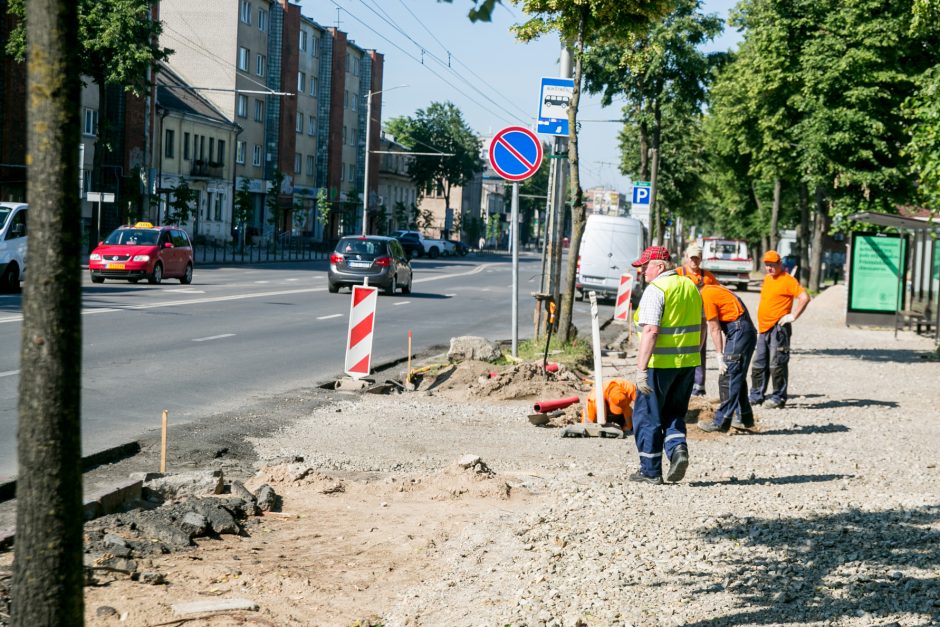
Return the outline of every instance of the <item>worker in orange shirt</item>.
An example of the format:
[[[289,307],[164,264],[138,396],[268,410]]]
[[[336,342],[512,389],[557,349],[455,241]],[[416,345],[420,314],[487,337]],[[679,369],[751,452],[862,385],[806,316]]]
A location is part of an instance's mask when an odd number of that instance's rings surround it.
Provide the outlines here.
[[[633,409],[633,404],[636,398],[636,385],[624,379],[614,378],[607,381],[604,386],[604,394],[605,414],[607,422],[615,424],[627,433],[632,432],[633,425],[632,421]],[[588,395],[585,409],[582,415],[582,423],[587,422],[597,423],[597,416],[595,398],[595,391],[593,387]]]
[[[749,398],[750,404],[762,404],[769,408],[783,408],[787,401],[788,367],[793,322],[799,318],[810,301],[810,297],[796,279],[785,271],[780,255],[775,251],[769,251],[762,257],[766,274],[763,281],[758,309],[758,333],[756,349],[751,372],[752,384]],[[773,390],[769,398],[765,400],[766,390],[772,381]]]
[[[700,245],[693,243],[687,247],[682,266],[676,269],[677,275],[689,277],[700,290],[706,285],[720,285],[714,274],[702,268],[702,260],[703,250]],[[706,366],[706,343],[703,342],[701,352],[701,364],[695,368],[692,396],[705,396]]]
[[[704,314],[715,350],[718,355],[720,404],[712,422],[697,423],[700,429],[707,432],[726,431],[731,427],[748,430],[754,427],[754,416],[749,400],[746,380],[748,367],[756,344],[757,333],[746,307],[740,297],[721,285],[705,285],[701,290]]]

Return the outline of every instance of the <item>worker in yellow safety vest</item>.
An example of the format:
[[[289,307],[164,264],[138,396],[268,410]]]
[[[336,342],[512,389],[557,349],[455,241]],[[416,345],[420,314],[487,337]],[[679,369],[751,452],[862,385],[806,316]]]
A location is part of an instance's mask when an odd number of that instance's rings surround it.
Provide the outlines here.
[[[634,317],[640,336],[637,355],[635,384],[638,392],[634,407],[634,435],[640,458],[640,469],[629,477],[631,481],[663,484],[662,459],[664,452],[671,462],[666,479],[673,482],[681,480],[685,475],[689,460],[685,420],[692,389],[695,368],[700,362],[700,351],[705,333],[702,298],[694,281],[676,273],[668,249],[660,246],[650,246],[632,266],[642,269],[647,285]]]

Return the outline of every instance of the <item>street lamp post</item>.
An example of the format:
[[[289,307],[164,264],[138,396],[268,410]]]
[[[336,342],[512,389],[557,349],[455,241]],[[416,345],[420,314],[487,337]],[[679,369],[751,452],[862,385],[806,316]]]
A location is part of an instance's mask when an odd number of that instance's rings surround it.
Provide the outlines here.
[[[404,84],[382,90],[374,91],[369,90],[366,94],[367,106],[366,135],[365,142],[365,158],[363,192],[362,235],[367,235],[368,225],[368,204],[369,194],[368,190],[371,134],[371,120],[372,96],[388,91],[409,86]]]

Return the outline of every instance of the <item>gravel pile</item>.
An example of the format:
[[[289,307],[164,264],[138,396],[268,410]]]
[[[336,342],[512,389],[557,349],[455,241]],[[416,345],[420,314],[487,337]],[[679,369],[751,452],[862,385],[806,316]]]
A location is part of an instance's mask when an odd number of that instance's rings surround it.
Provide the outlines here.
[[[324,470],[377,473],[434,473],[464,453],[477,455],[531,505],[520,512],[497,508],[439,546],[440,573],[407,591],[383,616],[386,625],[710,625],[727,624],[940,625],[940,363],[923,358],[933,352],[933,342],[904,332],[897,342],[890,331],[844,328],[844,288],[836,286],[818,297],[795,326],[790,402],[784,410],[757,409],[759,434],[691,440],[691,465],[683,483],[655,487],[625,481],[638,462],[632,440],[561,439],[558,429],[532,427],[526,419],[530,402],[460,402],[425,396],[351,397],[257,444],[261,458],[300,454],[313,467]],[[708,387],[716,397],[717,378],[712,359]],[[756,311],[756,295],[745,294],[751,311]]]

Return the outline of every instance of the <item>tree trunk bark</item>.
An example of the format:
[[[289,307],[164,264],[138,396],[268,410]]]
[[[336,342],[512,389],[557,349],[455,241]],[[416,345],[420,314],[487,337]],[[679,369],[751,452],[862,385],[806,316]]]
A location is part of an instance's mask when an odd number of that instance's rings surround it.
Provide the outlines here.
[[[654,151],[656,163],[654,167],[658,170],[661,159],[660,147],[661,141],[662,117],[660,100],[658,96],[653,100],[653,112],[654,122],[652,134],[652,145],[651,147]],[[664,224],[661,207],[662,203],[657,200],[658,195],[658,190],[654,189],[651,193],[651,200],[653,203],[653,220],[656,245],[663,246],[664,242]],[[662,85],[657,89],[657,94],[662,93]]]
[[[585,208],[583,202],[583,191],[580,184],[577,124],[577,113],[580,99],[585,30],[590,6],[586,4],[581,7],[579,30],[576,44],[577,48],[573,80],[574,86],[572,97],[568,110],[569,130],[568,158],[570,170],[570,188],[572,199],[572,219],[571,232],[565,277],[562,289],[563,294],[559,319],[559,335],[566,344],[574,339],[575,333],[572,327],[572,318],[579,249],[586,221]]]
[[[649,181],[650,173],[649,155],[650,143],[649,131],[646,122],[641,122],[639,129],[640,131],[639,141],[640,147],[640,165],[639,180],[644,181]]]
[[[797,240],[799,247],[799,266],[798,278],[802,284],[806,285],[808,281],[810,268],[809,253],[810,213],[809,209],[808,190],[805,182],[801,182],[799,189],[800,217],[800,221],[798,229]]]
[[[776,250],[778,242],[778,224],[781,205],[782,185],[782,181],[780,177],[776,177],[774,180],[773,197],[770,222],[769,245],[770,249]]]
[[[27,253],[29,272],[22,304],[23,318],[20,359],[17,499],[12,624],[19,627],[83,624],[83,534],[80,420],[81,360],[81,270],[79,262],[81,204],[73,189],[80,170],[75,142],[80,135],[80,68],[78,62],[78,3],[71,0],[31,0],[26,3],[29,48],[27,87],[27,125],[30,240]]]
[[[821,269],[823,256],[823,238],[828,226],[828,211],[827,200],[822,185],[816,185],[815,198],[816,209],[813,222],[813,230],[810,269],[809,288],[814,292],[819,292],[822,281]]]

